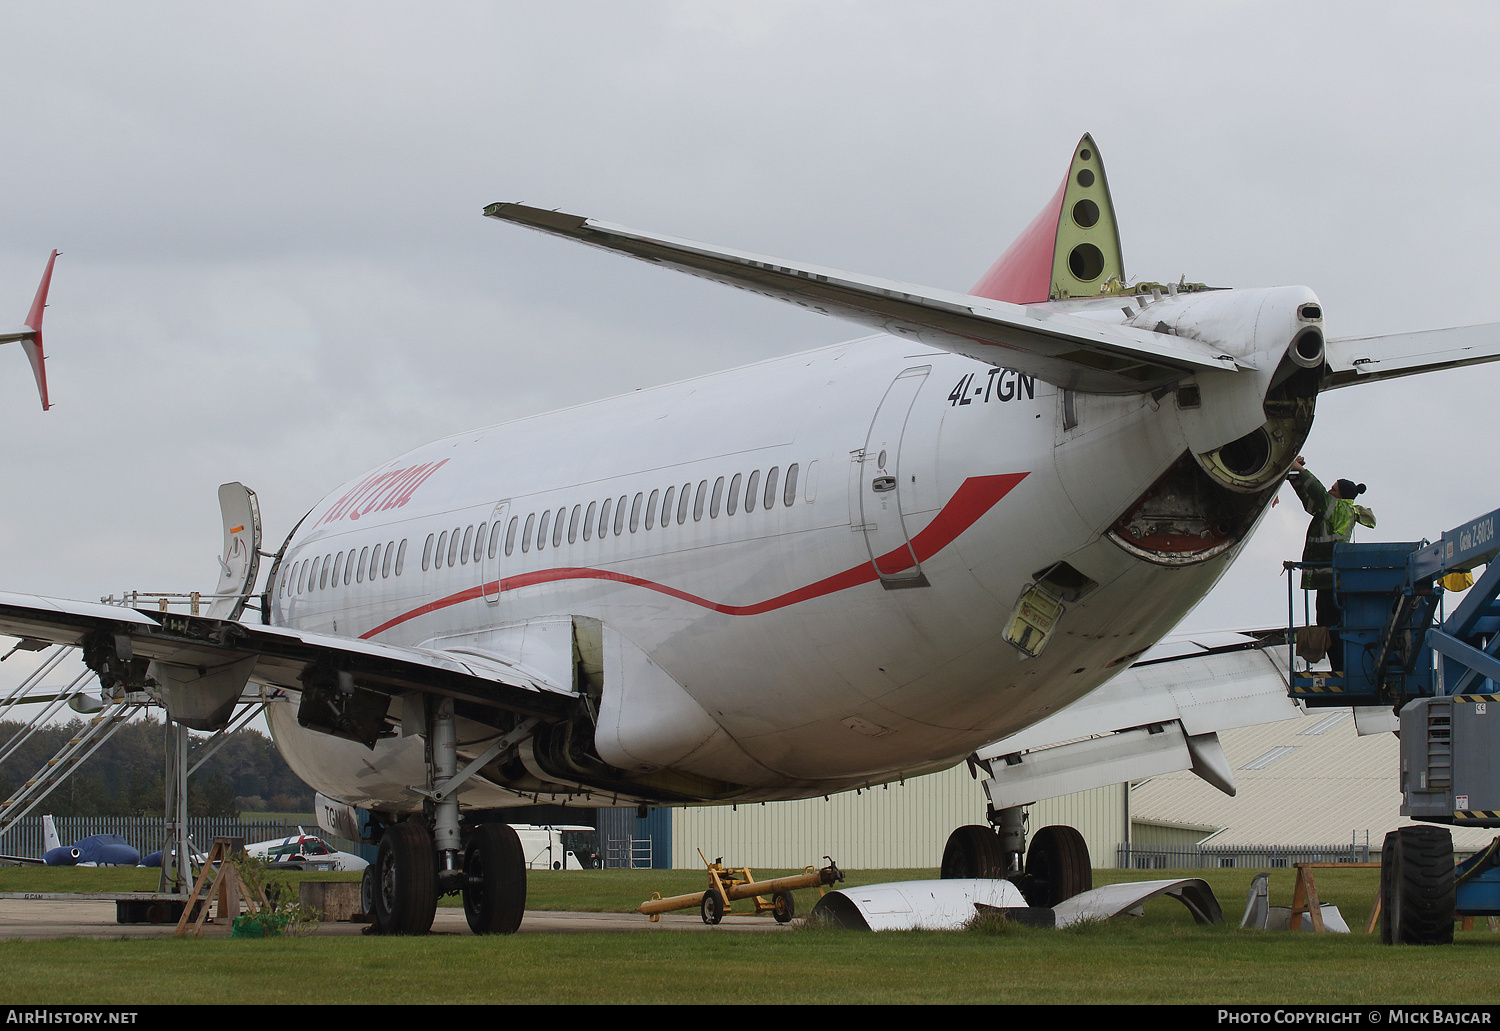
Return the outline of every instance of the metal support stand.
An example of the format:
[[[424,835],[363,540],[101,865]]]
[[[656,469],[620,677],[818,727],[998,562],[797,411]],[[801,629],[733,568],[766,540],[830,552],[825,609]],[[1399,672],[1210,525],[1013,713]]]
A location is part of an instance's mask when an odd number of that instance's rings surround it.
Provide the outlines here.
[[[165,789],[164,828],[158,891],[185,895],[192,879],[192,855],[188,837],[187,818],[187,755],[189,738],[187,727],[169,720],[165,724],[166,741],[164,781]]]

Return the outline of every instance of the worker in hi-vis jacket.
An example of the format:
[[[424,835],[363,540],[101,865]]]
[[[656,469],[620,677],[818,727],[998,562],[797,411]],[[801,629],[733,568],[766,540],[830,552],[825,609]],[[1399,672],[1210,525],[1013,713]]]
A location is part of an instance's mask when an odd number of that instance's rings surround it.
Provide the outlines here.
[[[1297,456],[1288,476],[1306,511],[1313,517],[1308,527],[1302,561],[1315,566],[1303,570],[1302,589],[1316,591],[1316,624],[1329,630],[1329,657],[1332,670],[1343,671],[1342,643],[1336,629],[1342,623],[1342,610],[1337,600],[1333,573],[1330,566],[1335,542],[1351,542],[1356,522],[1373,528],[1377,522],[1370,508],[1354,504],[1354,499],[1366,491],[1366,485],[1346,479],[1338,479],[1331,489],[1326,488],[1306,467],[1302,456]]]

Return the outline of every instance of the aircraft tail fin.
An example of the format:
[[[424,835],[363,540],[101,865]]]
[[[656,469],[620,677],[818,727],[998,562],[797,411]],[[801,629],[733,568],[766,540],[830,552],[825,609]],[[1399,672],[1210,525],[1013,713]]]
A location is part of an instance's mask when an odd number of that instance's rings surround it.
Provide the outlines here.
[[[1108,282],[1124,283],[1124,269],[1118,227],[1100,153],[1090,135],[1085,134],[1076,146],[1067,175],[1050,201],[971,290],[970,294],[1018,304],[1035,303],[1052,299],[1098,295]]]
[[[9,330],[0,327],[0,344],[17,341],[22,344],[32,368],[43,410],[48,410],[50,406],[45,367],[45,354],[41,330],[54,264],[59,252],[54,249],[49,257],[43,276],[24,325],[18,328]]]
[[[44,852],[49,852],[62,846],[51,813],[43,816],[44,838]]]

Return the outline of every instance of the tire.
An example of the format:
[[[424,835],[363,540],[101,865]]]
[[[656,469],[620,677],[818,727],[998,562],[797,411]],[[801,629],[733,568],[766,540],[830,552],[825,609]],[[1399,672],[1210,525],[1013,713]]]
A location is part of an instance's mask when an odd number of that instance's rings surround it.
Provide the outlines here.
[[[370,919],[373,919],[374,911],[375,878],[376,865],[372,865],[366,867],[362,875],[360,891],[361,914]]]
[[[711,889],[704,893],[700,906],[700,914],[704,923],[710,925],[716,925],[720,923],[727,908],[725,899],[718,891]]]
[[[1052,824],[1034,834],[1028,851],[1023,893],[1031,906],[1049,908],[1092,888],[1092,870],[1087,846],[1081,834],[1074,827]]]
[[[472,834],[465,853],[463,899],[465,914],[470,929],[477,935],[516,933],[522,921],[527,891],[526,868],[518,836],[510,826],[502,823],[487,823],[479,826]]]
[[[396,935],[426,934],[432,926],[437,902],[436,879],[436,856],[431,836],[424,825],[416,821],[407,821],[390,827],[385,831],[378,850],[374,886],[374,917],[377,933]]]
[[[783,924],[788,923],[794,919],[796,914],[795,900],[791,891],[783,891],[773,894],[773,915],[776,922]]]
[[[976,825],[958,827],[949,837],[943,855],[940,875],[942,879],[1001,878],[1005,875],[1005,863],[998,836],[990,827]]]
[[[1387,834],[1382,850],[1382,918],[1381,941],[1387,944],[1451,944],[1453,940],[1456,899],[1455,875],[1451,834],[1447,828],[1432,826],[1409,826]]]

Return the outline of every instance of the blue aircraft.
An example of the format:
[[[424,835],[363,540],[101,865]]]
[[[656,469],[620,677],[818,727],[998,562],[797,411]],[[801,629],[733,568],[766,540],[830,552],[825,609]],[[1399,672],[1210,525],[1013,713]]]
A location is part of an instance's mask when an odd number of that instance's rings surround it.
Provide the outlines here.
[[[67,846],[62,846],[52,818],[49,814],[43,817],[45,850],[40,858],[13,856],[0,856],[0,861],[30,865],[64,866],[83,865],[108,866],[136,866],[140,861],[140,853],[118,834],[98,834],[86,836]]]

